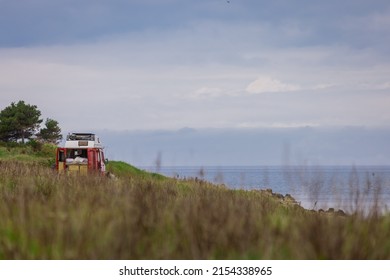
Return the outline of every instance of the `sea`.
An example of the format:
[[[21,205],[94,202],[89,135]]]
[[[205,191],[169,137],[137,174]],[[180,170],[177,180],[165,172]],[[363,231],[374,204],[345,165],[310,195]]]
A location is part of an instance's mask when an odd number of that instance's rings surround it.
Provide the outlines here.
[[[373,210],[384,212],[388,212],[390,205],[390,166],[173,166],[167,166],[155,167],[143,167],[142,169],[178,179],[186,179],[195,178],[199,180],[205,180],[215,184],[220,184],[232,189],[259,190],[270,189],[275,193],[284,195],[289,194],[304,208],[316,210],[333,208],[335,210],[339,209],[349,213],[360,212],[369,212]]]

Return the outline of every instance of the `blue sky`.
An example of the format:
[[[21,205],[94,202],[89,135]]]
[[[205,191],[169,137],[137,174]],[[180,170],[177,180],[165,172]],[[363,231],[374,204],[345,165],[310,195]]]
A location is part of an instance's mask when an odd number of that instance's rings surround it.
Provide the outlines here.
[[[50,117],[59,121],[64,133],[71,131],[113,130],[117,131],[156,130],[178,130],[185,127],[200,129],[252,129],[298,127],[344,127],[348,126],[387,127],[390,122],[390,2],[382,0],[345,0],[341,1],[277,0],[270,1],[250,0],[193,0],[110,0],[0,0],[0,106],[5,107],[14,101],[23,100],[40,108],[44,117]]]

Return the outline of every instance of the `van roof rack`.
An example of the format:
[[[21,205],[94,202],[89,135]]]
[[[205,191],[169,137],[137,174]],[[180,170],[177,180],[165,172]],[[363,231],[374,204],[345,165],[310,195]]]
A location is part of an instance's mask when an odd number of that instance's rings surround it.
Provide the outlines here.
[[[67,135],[67,141],[78,140],[91,141],[95,141],[95,134],[91,133],[71,133]]]

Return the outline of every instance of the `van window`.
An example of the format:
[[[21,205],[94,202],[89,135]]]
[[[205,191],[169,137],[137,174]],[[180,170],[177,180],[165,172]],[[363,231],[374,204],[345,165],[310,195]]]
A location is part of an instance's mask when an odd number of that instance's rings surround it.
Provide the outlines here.
[[[71,158],[73,159],[77,157],[86,158],[88,158],[87,149],[67,149],[67,153],[66,158]]]

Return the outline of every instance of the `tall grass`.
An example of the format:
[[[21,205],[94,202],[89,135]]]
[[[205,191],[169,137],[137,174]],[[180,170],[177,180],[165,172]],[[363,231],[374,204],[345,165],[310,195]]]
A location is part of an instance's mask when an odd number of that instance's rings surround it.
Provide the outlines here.
[[[368,217],[358,215],[342,216],[323,214],[306,210],[288,201],[286,197],[276,199],[270,192],[232,190],[200,180],[179,180],[150,176],[139,176],[137,172],[111,180],[104,177],[90,176],[59,176],[51,170],[39,164],[7,162],[0,163],[0,259],[386,259],[390,258],[390,217],[377,215]]]
[[[292,166],[290,167],[285,167],[284,176],[287,183],[290,187],[293,194],[302,201],[302,205],[309,209],[313,209],[317,210],[329,207],[341,209],[352,215],[378,215],[388,212],[387,203],[389,199],[389,189],[390,183],[389,178],[382,173],[369,172],[367,168],[360,170],[354,166],[350,168],[344,167],[337,169],[331,167],[309,166]]]

